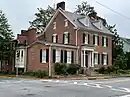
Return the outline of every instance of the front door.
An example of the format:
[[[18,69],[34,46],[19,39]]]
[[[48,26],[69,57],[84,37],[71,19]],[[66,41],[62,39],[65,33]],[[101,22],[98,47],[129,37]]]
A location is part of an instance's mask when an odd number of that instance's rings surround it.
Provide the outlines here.
[[[88,53],[89,52],[85,51],[85,65],[87,69],[88,67]]]

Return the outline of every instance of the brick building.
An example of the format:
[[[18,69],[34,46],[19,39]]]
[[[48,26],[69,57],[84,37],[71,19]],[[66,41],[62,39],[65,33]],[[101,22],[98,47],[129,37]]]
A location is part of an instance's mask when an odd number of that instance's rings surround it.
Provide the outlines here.
[[[59,3],[57,9],[55,13],[50,21],[42,34],[38,37],[36,41],[32,43],[27,46],[27,69],[28,71],[32,71],[40,69],[47,69],[45,70],[51,69],[53,70],[54,63],[58,62],[70,64],[72,63],[76,64],[80,64],[82,68],[97,68],[101,66],[107,66],[112,65],[112,40],[113,34],[107,30],[108,29],[103,26],[103,22],[101,18],[97,18],[96,14],[93,18],[93,15],[85,16],[76,14],[76,13],[69,12],[65,10],[65,4],[66,3],[63,2]]]

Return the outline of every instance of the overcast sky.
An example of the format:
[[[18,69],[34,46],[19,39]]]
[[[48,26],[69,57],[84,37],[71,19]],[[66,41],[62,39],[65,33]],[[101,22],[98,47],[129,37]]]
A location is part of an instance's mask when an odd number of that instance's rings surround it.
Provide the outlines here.
[[[41,8],[47,8],[48,5],[53,6],[54,2],[62,1],[64,1],[62,0],[0,0],[0,8],[6,15],[6,16],[8,19],[14,33],[14,35],[16,35],[21,32],[19,31],[22,29],[27,29],[29,26],[29,21],[34,19],[34,15],[37,11],[37,8],[43,7]],[[117,28],[118,32],[121,36],[128,37],[130,38],[130,19],[130,10],[129,12],[130,5],[130,1],[128,0],[127,1],[126,3],[126,0],[97,0],[99,2],[104,5],[105,5],[129,18],[125,18],[111,11],[97,3],[96,4],[96,0],[91,0],[87,0],[90,5],[95,7],[95,9],[99,15],[107,19],[108,23],[112,25],[115,24],[117,25]],[[76,7],[76,5],[81,3],[81,2],[86,0],[64,0],[66,3],[66,9],[70,11],[74,11]]]

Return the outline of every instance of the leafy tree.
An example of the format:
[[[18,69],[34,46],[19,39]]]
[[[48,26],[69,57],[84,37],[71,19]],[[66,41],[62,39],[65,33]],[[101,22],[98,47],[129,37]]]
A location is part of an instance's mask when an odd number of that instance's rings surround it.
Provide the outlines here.
[[[83,2],[79,5],[77,5],[76,13],[79,14],[83,15],[87,15],[91,13],[95,12],[94,7],[92,7],[86,2],[88,1],[85,1]]]
[[[127,60],[128,60],[126,56],[125,55],[124,51],[123,50],[123,43],[118,34],[117,35],[117,30],[115,28],[116,25],[110,26],[111,25],[107,25],[108,30],[112,33],[114,34],[112,42],[113,42],[113,64],[117,66],[119,66],[120,69],[126,69],[127,65]]]
[[[10,46],[11,46],[10,42],[13,38],[13,33],[10,26],[8,22],[8,19],[6,18],[4,13],[0,10],[0,59],[2,63],[2,60],[8,60],[10,56],[11,51],[10,53],[11,49],[10,51],[11,48]]]
[[[55,12],[53,8],[52,10],[52,8],[48,6],[48,8],[46,9],[38,8],[38,12],[36,13],[35,14],[35,19],[34,20],[29,22],[32,27],[35,27],[41,31],[43,31],[46,26],[49,22],[52,17],[54,12]]]

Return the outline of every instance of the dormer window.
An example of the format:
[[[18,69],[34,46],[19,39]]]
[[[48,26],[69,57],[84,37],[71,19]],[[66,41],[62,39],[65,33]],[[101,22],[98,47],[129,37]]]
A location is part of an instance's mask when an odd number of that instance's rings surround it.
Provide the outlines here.
[[[64,20],[65,26],[66,28],[68,25],[68,20],[66,19]]]
[[[53,25],[53,29],[56,29],[56,22],[54,22]]]

